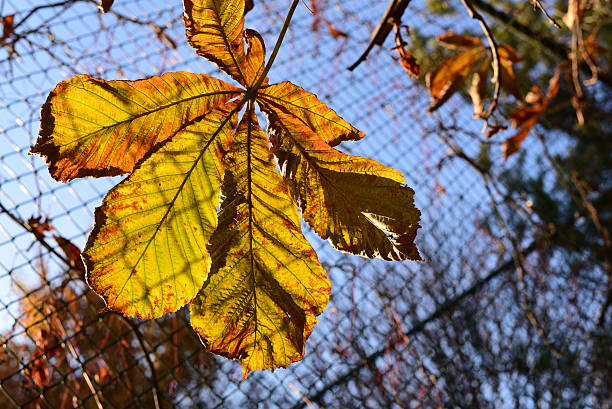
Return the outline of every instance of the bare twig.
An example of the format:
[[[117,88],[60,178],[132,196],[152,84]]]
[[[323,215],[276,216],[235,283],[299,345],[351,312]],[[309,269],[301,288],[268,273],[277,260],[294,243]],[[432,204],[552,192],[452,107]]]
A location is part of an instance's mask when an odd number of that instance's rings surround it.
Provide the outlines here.
[[[514,266],[514,259],[506,261],[499,266],[484,277],[476,281],[467,289],[457,296],[447,301],[441,305],[431,314],[426,318],[416,323],[408,330],[404,334],[407,338],[423,331],[428,324],[447,314],[457,308],[463,300],[477,293],[487,285],[491,281],[505,272],[511,270]],[[330,391],[337,386],[345,384],[361,372],[364,368],[368,368],[373,366],[378,358],[382,356],[387,350],[388,346],[386,345],[367,356],[359,363],[339,376],[336,380],[328,384],[319,390],[310,397],[310,401],[317,402]],[[526,248],[521,251],[522,256],[525,257],[533,252],[536,248],[536,242],[532,242]],[[304,406],[304,402],[297,402],[292,409],[297,409]]]
[[[540,45],[544,51],[564,61],[570,51],[566,45],[557,41],[545,33],[537,33],[529,26],[518,21],[515,17],[496,8],[483,0],[471,0],[472,4],[481,11],[495,19],[526,39]],[[598,78],[608,86],[612,86],[612,73],[608,72],[598,72]],[[581,70],[592,70],[588,67],[581,64]]]
[[[51,253],[63,262],[69,267],[72,268],[72,266],[69,260],[54,249],[54,247],[47,243],[45,239],[41,235],[34,234],[34,230],[30,227],[28,223],[10,211],[0,202],[0,211],[8,216],[8,217],[25,230],[32,234],[41,245]]]
[[[399,24],[406,9],[410,2],[410,0],[391,0],[387,7],[387,8],[377,26],[372,33],[370,41],[366,49],[358,59],[347,70],[352,71],[364,61],[366,60],[369,54],[376,44],[377,45],[382,46],[389,33],[392,31],[394,22]]]
[[[549,14],[545,8],[542,4],[540,0],[530,0],[530,1],[534,7],[534,8],[539,9],[546,18],[549,23],[557,28],[561,28],[560,24],[551,16]]]
[[[129,318],[122,315],[114,311],[107,311],[121,318],[130,328],[134,334],[143,352],[144,357],[151,372],[151,380],[153,397],[155,409],[160,409],[159,389],[159,384],[156,370],[154,365],[150,357],[150,353],[146,346],[144,342],[143,336],[139,329],[137,325],[132,322]]]
[[[486,120],[488,118],[493,114],[497,106],[501,88],[500,74],[501,70],[501,62],[499,56],[498,48],[491,30],[486,22],[479,12],[475,9],[470,0],[461,0],[470,17],[478,21],[485,36],[486,36],[492,56],[492,60],[493,76],[492,81],[494,84],[494,91],[492,101],[487,110],[480,114],[480,117]]]

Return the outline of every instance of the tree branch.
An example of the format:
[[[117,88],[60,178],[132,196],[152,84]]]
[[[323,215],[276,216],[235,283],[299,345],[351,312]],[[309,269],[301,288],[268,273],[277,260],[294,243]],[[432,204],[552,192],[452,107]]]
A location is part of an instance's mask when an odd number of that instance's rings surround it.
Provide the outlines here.
[[[375,45],[383,46],[385,40],[393,28],[393,22],[399,23],[406,9],[410,2],[410,0],[391,0],[387,7],[386,11],[373,32],[369,43],[366,49],[356,62],[351,65],[347,70],[352,71],[359,65],[366,60],[369,54]]]
[[[506,261],[500,266],[484,277],[478,280],[471,286],[463,292],[454,298],[445,302],[434,312],[426,318],[418,322],[403,334],[408,337],[423,331],[426,325],[452,311],[459,306],[462,301],[478,292],[489,282],[515,266],[514,258]],[[378,358],[388,351],[389,346],[388,344],[369,355],[356,366],[342,374],[333,382],[322,388],[311,397],[308,398],[314,402],[318,402],[331,390],[337,386],[344,384],[358,375],[361,370],[373,366]],[[522,257],[526,257],[536,249],[536,242],[534,241],[521,251]],[[304,406],[304,401],[299,401],[292,408],[297,409]]]

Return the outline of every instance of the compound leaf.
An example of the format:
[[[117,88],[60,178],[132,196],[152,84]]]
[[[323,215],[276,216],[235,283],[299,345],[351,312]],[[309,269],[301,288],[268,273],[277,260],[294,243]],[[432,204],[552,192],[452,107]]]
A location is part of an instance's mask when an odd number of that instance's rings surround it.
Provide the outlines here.
[[[251,104],[238,128],[224,161],[227,171],[223,184],[224,201],[221,207],[219,226],[211,240],[213,265],[209,279],[191,305],[191,324],[211,351],[230,358],[242,360],[244,377],[252,370],[282,367],[303,358],[305,341],[328,301],[330,285],[314,251],[301,233],[299,216],[281,177],[278,173],[265,135],[258,124]]]
[[[413,242],[417,232],[420,213],[414,206],[412,189],[403,185],[405,181],[400,172],[369,159],[345,154],[333,148],[297,118],[289,114],[272,110],[264,106],[268,119],[272,145],[285,179],[301,209],[303,218],[322,238],[327,239],[339,250],[357,255],[388,260],[422,260]]]
[[[153,318],[175,311],[192,300],[206,279],[212,262],[205,246],[217,224],[216,207],[219,203],[219,187],[222,174],[220,163],[220,140],[227,139],[235,122],[229,105],[211,112],[203,119],[188,126],[141,164],[129,177],[109,191],[102,204],[96,211],[96,224],[83,253],[87,268],[87,280],[91,287],[106,300],[107,307],[130,316]]]
[[[175,72],[136,81],[106,81],[85,75],[78,75],[58,84],[42,107],[40,135],[31,152],[46,157],[52,177],[60,181],[67,181],[76,177],[91,176],[112,176],[132,171],[137,162],[155,146],[164,142],[175,134],[187,123],[201,116],[238,94],[238,89],[224,82],[206,75],[181,72]]]
[[[31,152],[47,157],[53,178],[64,181],[83,176],[110,176],[130,172],[130,176],[111,189],[96,212],[96,223],[82,254],[90,287],[104,298],[109,309],[131,316],[154,319],[190,303],[192,326],[212,352],[241,361],[245,377],[252,370],[281,368],[303,357],[306,341],[329,299],[330,284],[313,248],[302,234],[297,204],[313,229],[340,250],[364,256],[393,260],[421,260],[414,242],[420,215],[413,202],[413,191],[407,187],[401,173],[369,159],[347,155],[333,148],[344,141],[358,140],[365,136],[311,93],[287,81],[269,86],[267,77],[254,89],[265,69],[265,47],[262,37],[254,30],[244,30],[245,0],[184,0],[186,32],[189,44],[246,88],[241,89],[202,74],[170,73],[140,81],[104,81],[81,74],[59,84],[43,106],[40,137]],[[268,116],[271,141],[260,128],[254,110],[256,100]],[[246,112],[236,128],[238,112],[246,105]],[[283,175],[278,173],[275,154]]]

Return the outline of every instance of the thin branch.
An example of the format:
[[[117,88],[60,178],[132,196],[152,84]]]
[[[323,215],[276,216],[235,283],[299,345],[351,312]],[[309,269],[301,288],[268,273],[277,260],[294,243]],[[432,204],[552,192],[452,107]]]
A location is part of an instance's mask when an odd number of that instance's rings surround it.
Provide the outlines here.
[[[540,1],[541,0],[530,0],[530,1],[534,7],[535,8],[540,10],[550,24],[559,29],[561,29],[561,25],[551,16],[549,14],[545,8]]]
[[[389,33],[392,31],[394,22],[399,23],[406,9],[410,2],[410,0],[391,0],[377,26],[372,33],[370,41],[366,49],[358,59],[347,70],[352,71],[364,61],[366,60],[369,54],[375,45],[382,46]]]
[[[108,310],[108,312],[113,314],[119,317],[130,327],[136,338],[143,352],[144,357],[151,372],[151,380],[153,397],[155,409],[160,409],[159,389],[159,384],[157,375],[155,367],[150,357],[150,353],[146,346],[144,342],[143,336],[139,329],[137,325],[133,323],[130,319],[117,312]]]
[[[493,97],[490,106],[485,112],[480,114],[481,118],[486,119],[492,115],[497,106],[501,88],[500,74],[501,70],[501,62],[499,56],[498,48],[491,30],[482,16],[475,9],[470,0],[460,0],[471,18],[478,21],[485,36],[486,36],[492,56],[492,60],[493,76],[492,80],[495,85]]]
[[[294,13],[300,1],[301,0],[293,0],[289,10],[286,16],[282,27],[274,47],[269,59],[262,73],[255,83],[247,93],[245,97],[248,99],[254,97],[257,91],[265,79],[271,68],[277,56],[289,26]]]
[[[567,59],[569,49],[562,43],[557,42],[555,39],[543,33],[537,33],[529,26],[520,22],[513,16],[498,9],[482,0],[470,0],[475,7],[508,27],[525,38],[538,44],[549,54],[563,60]],[[599,72],[599,79],[608,86],[612,86],[612,74],[609,72]],[[588,66],[581,65],[581,69],[590,71]]]
[[[49,8],[53,8],[70,6],[76,3],[83,2],[91,2],[94,0],[64,0],[59,2],[42,5],[33,8],[15,25],[14,29],[15,31],[31,17],[35,14],[41,10]]]
[[[45,239],[39,235],[35,234],[33,229],[29,226],[27,222],[23,221],[20,217],[14,214],[10,211],[0,202],[0,212],[6,214],[8,217],[25,230],[32,234],[41,245],[67,265],[69,268],[73,268],[72,264],[67,258],[56,251],[51,245],[47,243]]]
[[[439,308],[426,318],[416,323],[408,330],[404,334],[407,338],[423,331],[428,324],[437,319],[452,311],[459,306],[462,301],[480,291],[489,282],[503,273],[512,269],[515,264],[513,259],[506,261],[500,266],[482,278],[478,280],[467,289],[457,296],[452,299],[445,302]],[[388,349],[388,345],[386,345],[369,355],[358,364],[341,375],[333,382],[327,385],[315,393],[310,399],[312,402],[319,402],[323,396],[336,387],[346,383],[359,374],[359,372],[365,368],[372,367],[375,363],[376,359],[383,355]],[[537,248],[535,240],[527,246],[521,253],[525,258]],[[292,409],[297,409],[304,406],[303,402],[297,402]]]

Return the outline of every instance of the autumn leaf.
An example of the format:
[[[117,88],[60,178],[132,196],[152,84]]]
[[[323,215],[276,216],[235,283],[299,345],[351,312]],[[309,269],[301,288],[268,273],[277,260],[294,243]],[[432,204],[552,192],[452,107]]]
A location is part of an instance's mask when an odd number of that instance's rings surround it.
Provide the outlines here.
[[[249,12],[254,8],[254,0],[245,0],[245,8],[244,13],[245,15]]]
[[[168,312],[174,312],[192,300],[206,280],[211,261],[206,246],[217,225],[216,207],[219,203],[219,188],[222,174],[219,160],[222,140],[228,138],[233,125],[235,113],[230,106],[218,108],[199,121],[187,126],[134,171],[129,177],[112,189],[105,198],[101,207],[96,210],[96,225],[90,236],[84,252],[90,286],[105,299],[109,308],[142,318],[157,318]]]
[[[268,118],[272,144],[287,183],[302,211],[303,217],[323,239],[327,239],[339,250],[354,254],[387,260],[421,260],[413,241],[418,225],[413,224],[418,218],[418,211],[414,210],[412,189],[403,186],[405,181],[401,173],[369,159],[348,155],[333,148],[295,117],[263,106]],[[388,199],[381,203],[380,196]]]
[[[107,193],[95,215],[95,225],[82,254],[86,267],[88,284],[104,299],[108,308],[132,317],[156,318],[190,304],[192,325],[210,351],[241,361],[245,377],[251,370],[281,368],[303,357],[307,339],[328,301],[330,284],[314,250],[301,233],[298,206],[309,225],[339,250],[363,256],[394,260],[422,260],[414,243],[420,214],[414,206],[412,192],[401,173],[369,159],[347,155],[334,148],[342,142],[359,140],[365,136],[313,94],[287,81],[269,86],[265,66],[265,44],[257,31],[244,29],[245,0],[184,0],[187,39],[198,53],[211,61],[244,87],[245,90],[203,74],[176,72],[137,81],[108,81],[80,75],[59,83],[42,108],[40,137],[31,151],[46,158],[53,178],[64,182],[76,177],[130,174]],[[268,117],[268,137],[259,126],[254,107],[259,106]]]
[[[349,34],[337,28],[331,21],[324,17],[323,12],[319,9],[318,4],[318,0],[311,0],[309,10],[312,14],[313,18],[311,25],[312,31],[317,31],[322,23],[326,25],[329,33],[332,37],[337,38],[348,38]]]
[[[85,266],[81,258],[81,250],[77,246],[67,239],[63,237],[57,235],[53,235],[54,239],[70,263],[71,267],[75,269],[84,274],[86,273]]]
[[[43,216],[31,216],[27,221],[27,223],[35,237],[40,240],[44,238],[45,232],[52,231],[56,229],[51,225],[51,221],[48,217],[43,219]]]
[[[393,49],[397,52],[399,61],[403,69],[407,72],[410,77],[419,78],[420,68],[415,56],[409,51],[407,47],[407,43],[404,39],[401,33],[401,28],[398,23],[394,25],[395,33],[395,46]],[[407,35],[410,35],[410,31],[408,26],[404,26]]]
[[[438,41],[447,48],[463,51],[444,61],[426,75],[426,85],[433,101],[427,111],[431,113],[441,106],[455,93],[462,88],[468,77],[472,76],[468,91],[473,103],[475,118],[482,114],[487,89],[489,68],[492,60],[489,49],[482,40],[477,37],[460,35],[451,32],[438,36]],[[503,44],[498,47],[500,66],[500,85],[505,91],[514,96],[517,100],[521,100],[521,95],[512,66],[523,59],[512,47]]]
[[[518,128],[518,132],[511,137],[505,140],[502,146],[502,154],[505,161],[513,154],[519,151],[523,142],[532,129],[546,111],[549,105],[558,93],[560,85],[560,77],[563,67],[559,66],[550,80],[548,89],[546,95],[542,94],[537,87],[531,93],[526,96],[526,101],[532,105],[520,108],[512,113],[510,117],[513,127]]]
[[[238,88],[206,75],[177,72],[138,81],[106,81],[85,75],[78,75],[58,84],[50,94],[42,108],[42,118],[39,139],[30,152],[46,156],[53,177],[63,182],[77,177],[90,176],[113,176],[132,171],[137,162],[155,147],[171,138],[186,124],[199,118],[220,104],[238,95]]]
[[[431,113],[436,110],[448,100],[454,93],[460,89],[469,75],[473,72],[474,68],[480,65],[482,59],[487,57],[485,48],[471,48],[445,61],[428,74],[426,78],[426,84],[432,98],[432,102],[427,111]]]
[[[485,46],[481,39],[477,37],[471,36],[460,35],[452,32],[448,32],[439,36],[438,41],[448,48],[453,49],[466,49],[479,47],[483,47]]]
[[[0,41],[8,39],[14,32],[14,15],[6,15],[8,16],[3,16],[1,20],[0,19],[0,23],[2,26],[2,34],[0,37]]]

